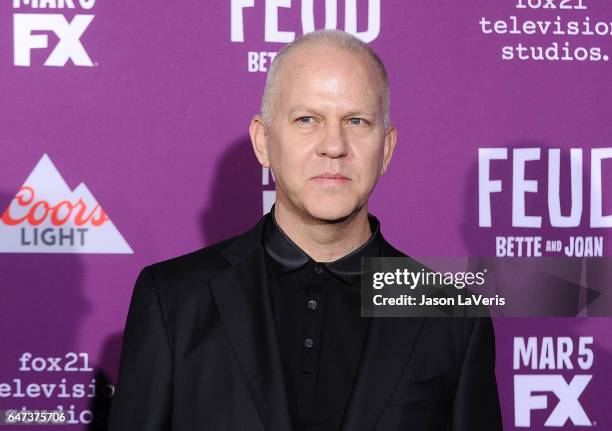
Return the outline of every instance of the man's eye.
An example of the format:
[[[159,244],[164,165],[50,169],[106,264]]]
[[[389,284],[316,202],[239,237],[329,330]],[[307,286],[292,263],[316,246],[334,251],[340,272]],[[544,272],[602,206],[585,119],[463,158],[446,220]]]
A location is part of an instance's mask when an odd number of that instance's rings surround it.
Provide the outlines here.
[[[352,125],[364,125],[365,123],[365,121],[361,118],[352,118],[349,120]]]
[[[305,116],[303,117],[298,117],[296,121],[302,124],[310,124],[314,120],[312,116]]]

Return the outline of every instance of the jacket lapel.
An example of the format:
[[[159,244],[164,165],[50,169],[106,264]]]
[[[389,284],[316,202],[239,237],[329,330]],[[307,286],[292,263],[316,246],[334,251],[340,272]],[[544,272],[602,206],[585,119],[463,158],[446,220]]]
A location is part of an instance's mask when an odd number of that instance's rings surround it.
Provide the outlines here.
[[[281,356],[267,278],[264,251],[259,240],[264,218],[257,226],[235,240],[222,254],[234,265],[209,281],[209,287],[212,293],[247,386],[265,429],[269,431],[285,431],[291,428]]]
[[[424,318],[409,317],[405,318],[376,317],[371,319],[363,353],[352,393],[345,414],[341,428],[342,431],[372,430],[373,429],[401,378],[413,350],[414,344],[422,326]],[[382,257],[397,257],[405,255],[394,248],[383,239]]]

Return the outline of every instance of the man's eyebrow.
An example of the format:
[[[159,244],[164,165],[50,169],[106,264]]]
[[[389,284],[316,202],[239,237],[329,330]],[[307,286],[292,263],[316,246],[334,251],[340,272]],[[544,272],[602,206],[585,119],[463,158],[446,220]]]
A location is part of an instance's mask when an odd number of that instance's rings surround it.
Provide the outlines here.
[[[355,116],[363,116],[376,117],[377,113],[372,111],[360,110],[352,110],[342,115],[345,118]],[[299,105],[294,107],[289,110],[289,115],[294,114],[297,110],[304,113],[319,114],[319,111],[316,109],[307,107],[305,106]]]
[[[366,111],[357,110],[353,111],[349,111],[345,116],[345,117],[360,116],[365,116],[376,117],[377,113],[376,112]]]
[[[299,111],[307,113],[317,113],[317,110],[312,108],[307,107],[302,105],[297,105],[299,106],[292,107],[289,111],[290,114],[292,114],[297,111]]]

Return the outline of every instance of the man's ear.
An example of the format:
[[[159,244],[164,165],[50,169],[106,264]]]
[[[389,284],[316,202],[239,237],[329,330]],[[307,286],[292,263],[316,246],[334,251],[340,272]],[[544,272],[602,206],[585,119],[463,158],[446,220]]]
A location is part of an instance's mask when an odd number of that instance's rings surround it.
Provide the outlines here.
[[[380,173],[380,175],[383,175],[387,169],[392,157],[397,141],[397,131],[392,125],[389,130],[386,132],[384,144],[384,148],[383,161]]]
[[[254,116],[250,124],[249,131],[252,144],[255,154],[260,164],[264,167],[269,167],[270,165],[268,150],[268,134],[267,127],[264,122],[262,117],[259,114]]]

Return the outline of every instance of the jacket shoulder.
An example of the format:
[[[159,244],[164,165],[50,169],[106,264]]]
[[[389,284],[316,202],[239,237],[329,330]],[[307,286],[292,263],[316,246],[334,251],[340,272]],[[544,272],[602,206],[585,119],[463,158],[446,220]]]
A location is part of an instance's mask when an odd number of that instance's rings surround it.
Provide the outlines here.
[[[261,237],[261,230],[266,217],[262,217],[254,227],[242,233],[192,252],[153,264],[144,268],[142,273],[146,273],[158,291],[162,302],[166,301],[170,302],[186,300],[193,294],[199,294],[205,286],[208,280],[235,265],[239,259],[250,252],[259,245]]]
[[[404,253],[396,248],[392,245],[383,237],[382,240],[382,255],[385,257],[407,257],[407,254]]]
[[[163,284],[172,284],[174,285],[195,280],[204,280],[229,267],[230,265],[226,258],[222,255],[222,251],[238,237],[235,236],[219,242],[185,254],[149,265],[146,268],[154,278],[164,282]]]

